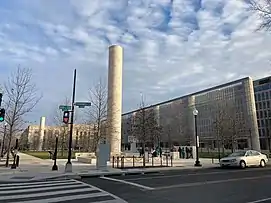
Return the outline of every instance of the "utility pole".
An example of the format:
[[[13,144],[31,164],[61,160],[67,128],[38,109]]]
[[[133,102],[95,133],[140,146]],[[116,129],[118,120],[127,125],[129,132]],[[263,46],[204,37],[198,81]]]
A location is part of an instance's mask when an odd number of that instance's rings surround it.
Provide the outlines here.
[[[75,68],[74,73],[73,88],[72,92],[72,96],[71,111],[71,117],[70,128],[69,143],[68,156],[68,160],[66,164],[65,171],[66,172],[72,172],[72,165],[71,161],[72,149],[72,140],[73,130],[74,114],[75,97],[76,89],[76,70]]]

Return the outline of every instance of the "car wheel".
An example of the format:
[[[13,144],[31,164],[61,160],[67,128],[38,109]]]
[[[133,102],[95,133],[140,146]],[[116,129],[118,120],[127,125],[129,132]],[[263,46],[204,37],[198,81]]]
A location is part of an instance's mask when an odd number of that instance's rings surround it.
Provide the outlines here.
[[[260,167],[265,167],[266,165],[265,161],[262,159],[260,162]]]
[[[239,165],[241,166],[239,167],[243,169],[246,168],[246,164],[245,161],[242,160],[242,162],[241,160]]]

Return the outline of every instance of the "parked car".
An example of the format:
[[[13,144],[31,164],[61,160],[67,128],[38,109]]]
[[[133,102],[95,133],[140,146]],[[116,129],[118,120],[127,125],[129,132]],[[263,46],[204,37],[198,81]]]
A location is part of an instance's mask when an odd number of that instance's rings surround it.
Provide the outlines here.
[[[238,151],[231,154],[226,157],[222,158],[220,161],[220,166],[223,167],[237,167],[244,168],[252,166],[256,166],[265,167],[268,161],[268,159],[266,155],[254,150],[246,150],[244,151]]]

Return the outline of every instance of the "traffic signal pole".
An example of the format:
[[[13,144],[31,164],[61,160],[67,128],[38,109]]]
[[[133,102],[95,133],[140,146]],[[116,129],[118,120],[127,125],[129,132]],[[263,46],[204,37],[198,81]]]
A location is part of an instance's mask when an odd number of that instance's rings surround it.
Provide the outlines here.
[[[72,150],[71,152],[72,148],[72,140],[73,130],[74,114],[74,105],[75,101],[76,85],[76,70],[75,68],[74,73],[73,87],[72,96],[71,113],[70,131],[69,139],[69,143],[68,158],[65,169],[65,172],[72,172],[72,165],[71,160]]]

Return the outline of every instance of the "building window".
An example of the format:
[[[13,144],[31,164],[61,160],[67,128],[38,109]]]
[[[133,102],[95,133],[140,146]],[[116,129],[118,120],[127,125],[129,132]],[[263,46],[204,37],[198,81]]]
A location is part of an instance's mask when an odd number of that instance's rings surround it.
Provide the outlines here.
[[[266,93],[262,92],[262,100],[265,100],[265,94]]]
[[[262,109],[262,104],[263,103],[259,102],[259,109]]]
[[[267,111],[264,111],[264,116],[265,118],[268,117]]]
[[[269,93],[267,92],[265,92],[265,96],[268,101],[269,98]]]
[[[266,109],[266,102],[264,100],[263,105],[263,109]]]
[[[261,98],[261,96],[262,95],[258,94],[258,101],[259,101],[263,100]]]
[[[267,109],[271,108],[270,107],[270,101],[266,101]]]

